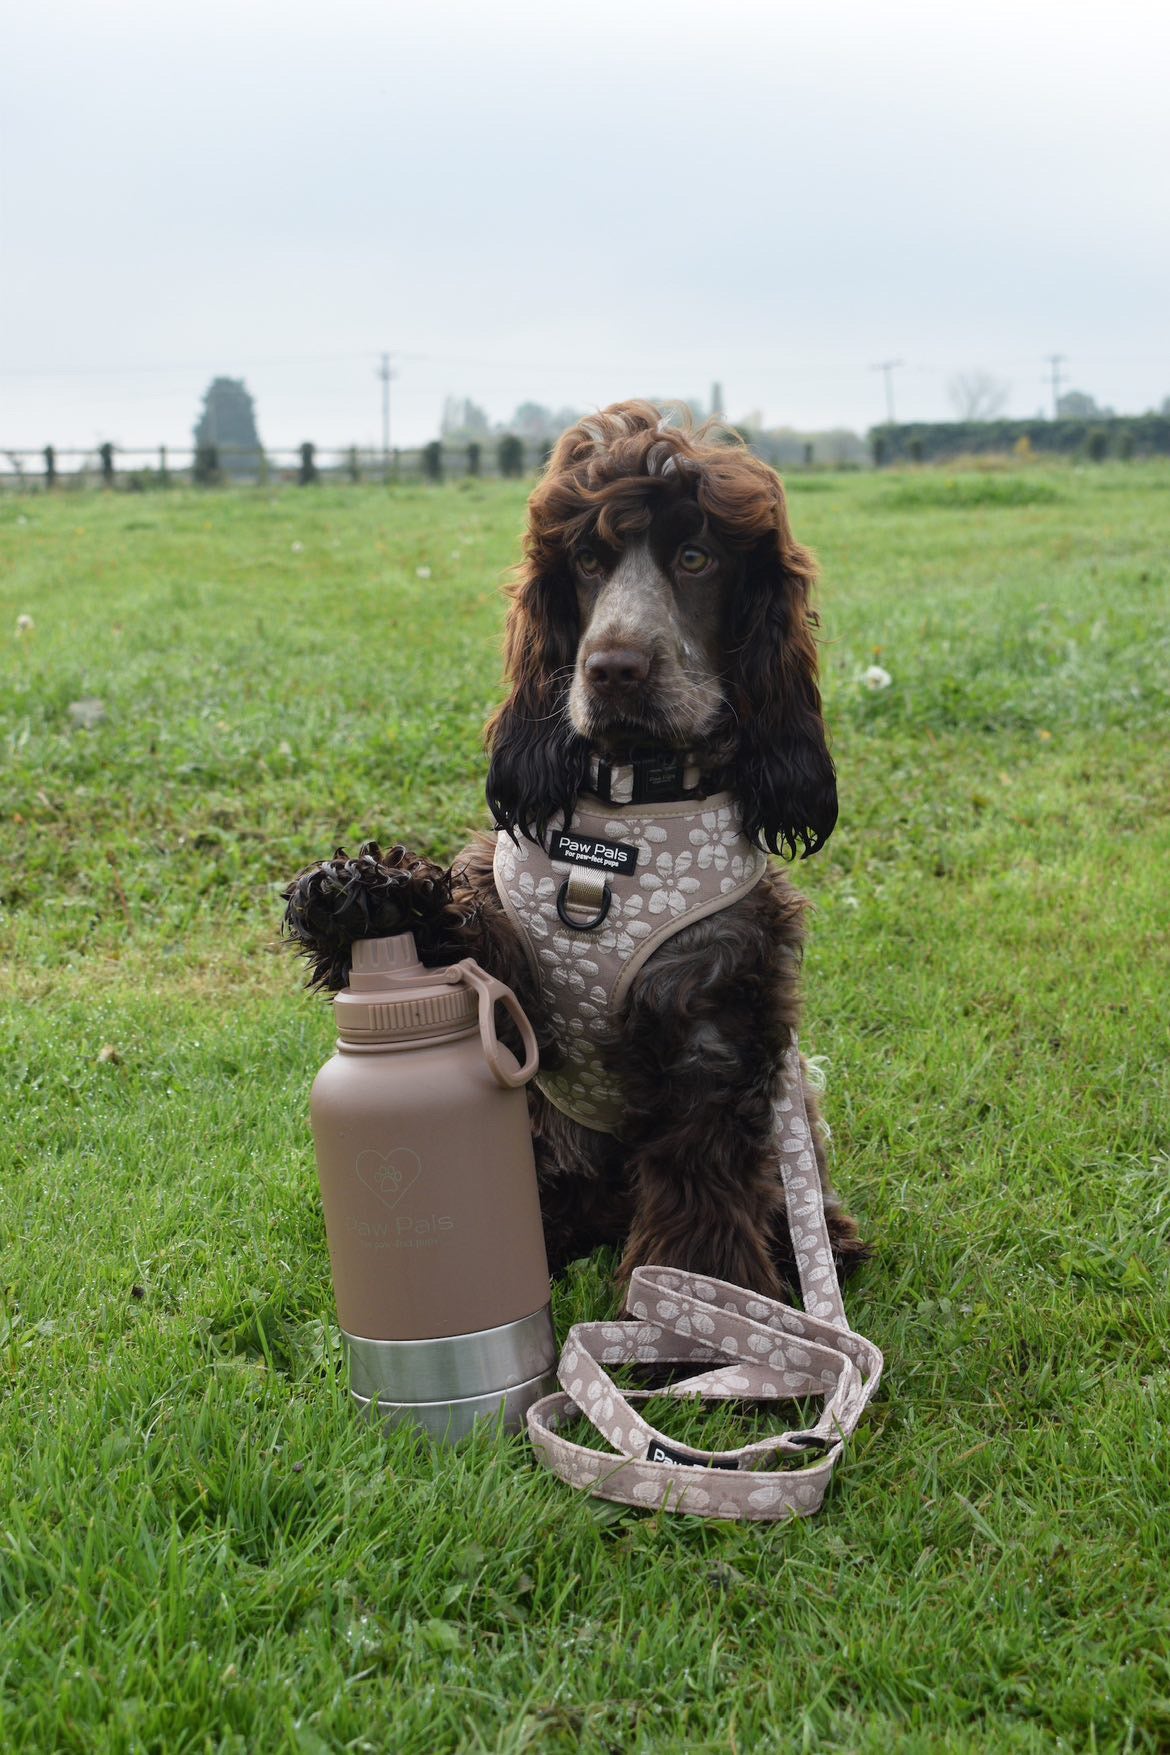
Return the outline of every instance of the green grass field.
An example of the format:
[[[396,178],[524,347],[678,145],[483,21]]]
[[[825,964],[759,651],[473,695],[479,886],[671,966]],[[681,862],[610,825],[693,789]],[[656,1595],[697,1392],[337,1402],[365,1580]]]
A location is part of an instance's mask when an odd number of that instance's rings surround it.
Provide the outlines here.
[[[0,1193],[0,1747],[17,1751],[771,1751],[1162,1750],[1170,1746],[1169,944],[1170,940],[1170,469],[1138,464],[1078,470],[797,478],[790,495],[796,532],[820,554],[827,705],[841,779],[842,819],[828,850],[793,874],[815,901],[804,1047],[826,1065],[837,1182],[878,1252],[848,1296],[852,1321],[886,1351],[887,1378],[817,1520],[767,1528],[601,1507],[533,1469],[525,1442],[484,1433],[451,1453],[352,1419],[332,1340],[328,1263],[306,1115],[310,1079],[331,1048],[330,1016],[276,940],[280,887],[303,863],[375,833],[448,857],[483,818],[481,724],[500,694],[501,573],[517,555],[524,486],[38,497],[0,500],[0,663],[3,1187]],[[612,1308],[604,1260],[557,1288],[558,1325]],[[875,662],[893,677],[879,692],[857,680]]]

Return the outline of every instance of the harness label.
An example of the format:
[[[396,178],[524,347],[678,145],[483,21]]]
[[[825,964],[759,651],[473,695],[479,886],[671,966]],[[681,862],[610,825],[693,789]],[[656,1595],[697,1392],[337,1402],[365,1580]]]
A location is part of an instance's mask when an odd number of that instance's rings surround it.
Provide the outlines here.
[[[737,1460],[720,1459],[714,1456],[698,1459],[674,1451],[657,1440],[653,1440],[647,1450],[646,1461],[693,1467],[712,1467],[735,1471],[739,1468]]]
[[[552,835],[549,851],[550,858],[617,875],[631,875],[636,869],[638,858],[638,848],[632,845],[610,841],[601,838],[583,837],[560,830]]]

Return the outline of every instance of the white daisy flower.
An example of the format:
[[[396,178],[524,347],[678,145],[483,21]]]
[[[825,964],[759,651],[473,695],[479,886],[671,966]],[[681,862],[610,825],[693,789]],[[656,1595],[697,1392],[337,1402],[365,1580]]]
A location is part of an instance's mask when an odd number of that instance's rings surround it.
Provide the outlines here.
[[[872,691],[882,690],[891,686],[893,679],[889,672],[879,665],[874,664],[869,666],[862,674],[859,680],[866,687]]]

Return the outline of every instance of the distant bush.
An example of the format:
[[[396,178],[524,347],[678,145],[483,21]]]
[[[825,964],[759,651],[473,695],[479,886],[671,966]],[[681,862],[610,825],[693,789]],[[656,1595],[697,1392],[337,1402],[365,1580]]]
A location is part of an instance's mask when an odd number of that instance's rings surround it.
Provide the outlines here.
[[[919,445],[923,462],[952,460],[965,456],[1012,453],[1022,439],[1027,441],[1033,452],[1059,455],[1070,458],[1090,453],[1090,435],[1104,432],[1107,443],[1122,433],[1128,434],[1134,455],[1170,455],[1170,414],[1148,414],[1114,419],[1090,420],[1079,418],[1021,421],[1000,420],[883,425],[870,430],[869,441],[875,464],[912,460]]]
[[[468,444],[467,451],[467,473],[471,476],[478,476],[481,472],[481,466],[482,448],[479,442],[473,441]]]
[[[1086,437],[1086,452],[1090,460],[1094,462],[1103,462],[1108,453],[1109,437],[1108,433],[1103,427],[1095,427],[1089,431]]]

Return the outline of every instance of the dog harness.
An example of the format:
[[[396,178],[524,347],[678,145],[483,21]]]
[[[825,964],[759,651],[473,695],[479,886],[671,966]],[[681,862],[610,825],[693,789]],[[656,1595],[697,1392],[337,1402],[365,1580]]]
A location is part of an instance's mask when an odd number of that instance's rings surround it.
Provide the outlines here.
[[[639,786],[639,764],[613,769],[594,758],[592,778],[609,795],[582,794],[570,819],[555,818],[546,847],[499,832],[493,867],[498,896],[523,944],[563,1054],[561,1067],[536,1074],[536,1083],[553,1104],[582,1125],[603,1132],[616,1132],[622,1113],[621,1081],[603,1065],[602,1050],[617,1040],[623,1006],[634,976],[653,951],[679,930],[739,900],[759,882],[767,867],[766,855],[743,834],[738,807],[731,793],[655,803],[653,782]]]
[[[570,1331],[557,1370],[562,1391],[536,1401],[526,1415],[537,1459],[568,1484],[621,1504],[726,1519],[769,1521],[810,1515],[820,1508],[834,1468],[882,1376],[882,1353],[848,1326],[826,1224],[823,1193],[805,1102],[796,1037],[785,1055],[783,1093],[774,1104],[775,1139],[804,1310],[700,1274],[659,1266],[636,1267],[627,1290],[627,1320],[576,1324]],[[746,895],[765,874],[767,857],[745,837],[733,795],[655,803],[645,764],[615,770],[593,757],[590,792],[548,837],[548,848],[499,833],[493,869],[498,895],[523,944],[564,1053],[563,1066],[536,1079],[549,1101],[587,1127],[612,1133],[621,1122],[621,1087],[604,1065],[601,1050],[616,1039],[624,1000],[636,971],[670,935]],[[820,1400],[816,1421],[714,1454],[679,1442],[648,1422],[638,1406],[653,1396],[756,1403]],[[652,1391],[620,1388],[611,1373],[616,1366],[691,1363],[699,1372]],[[570,1430],[584,1416],[609,1444],[609,1452],[581,1443]],[[675,766],[674,785],[694,791],[700,775]]]

